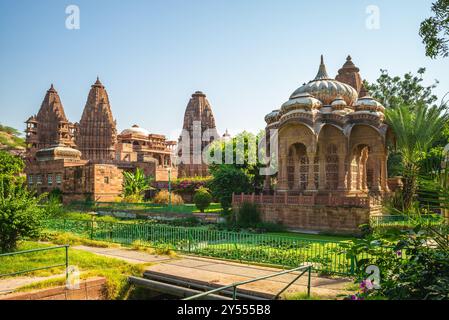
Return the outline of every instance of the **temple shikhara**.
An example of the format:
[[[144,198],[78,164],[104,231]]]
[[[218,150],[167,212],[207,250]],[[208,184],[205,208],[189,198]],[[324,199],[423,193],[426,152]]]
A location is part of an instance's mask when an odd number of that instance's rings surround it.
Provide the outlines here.
[[[358,230],[358,226],[369,221],[369,216],[380,209],[380,200],[384,194],[389,192],[387,177],[387,151],[386,144],[388,127],[384,122],[384,107],[369,95],[363,85],[359,70],[348,55],[346,62],[338,72],[335,80],[328,75],[322,56],[318,72],[315,78],[294,91],[287,102],[277,109],[266,115],[266,135],[277,134],[277,150],[267,149],[267,155],[277,152],[277,182],[272,189],[274,176],[266,176],[264,195],[234,195],[234,205],[237,206],[244,201],[259,202],[265,220],[276,222],[299,229],[307,229],[338,232],[353,232]]]
[[[179,161],[179,177],[209,176],[208,165],[203,161],[202,154],[204,150],[210,143],[219,138],[211,106],[204,93],[200,91],[196,91],[192,96],[185,110],[183,126],[183,132],[179,138],[179,149],[178,153]]]
[[[123,181],[122,174],[123,170],[134,170],[141,167],[146,175],[151,175],[157,181],[167,181],[169,169],[173,176],[177,177],[177,168],[172,165],[171,157],[177,142],[167,140],[164,135],[153,134],[136,125],[117,134],[117,125],[112,113],[109,97],[103,84],[97,78],[96,82],[92,85],[79,123],[72,123],[67,120],[60,97],[52,84],[47,92],[37,115],[30,117],[26,122],[26,140],[27,144],[26,163],[26,173],[29,186],[40,192],[48,192],[54,189],[61,190],[64,202],[91,200],[102,201],[113,201],[121,194]]]
[[[263,194],[257,195],[233,195],[233,204],[236,209],[246,201],[259,203],[264,220],[281,223],[291,228],[339,232],[356,232],[359,225],[369,222],[370,215],[379,212],[381,199],[389,192],[389,182],[387,178],[387,136],[391,133],[384,121],[384,107],[368,94],[358,69],[349,55],[334,79],[329,76],[322,56],[316,77],[294,91],[285,103],[265,116],[267,142],[274,133],[277,143],[266,147],[267,156],[278,155],[270,166],[277,169],[274,175],[266,176]],[[146,175],[151,175],[158,181],[167,181],[170,173],[172,178],[181,177],[208,176],[208,167],[201,154],[214,139],[230,139],[227,131],[221,138],[218,134],[211,105],[203,92],[197,91],[192,94],[185,111],[182,132],[177,142],[167,140],[164,135],[154,134],[136,125],[119,133],[105,86],[97,79],[91,88],[79,123],[72,123],[67,119],[60,97],[52,84],[46,94],[38,113],[26,121],[27,162],[26,171],[29,185],[42,193],[57,188],[61,190],[65,202],[88,199],[106,201],[114,200],[122,193],[122,170],[143,169]]]

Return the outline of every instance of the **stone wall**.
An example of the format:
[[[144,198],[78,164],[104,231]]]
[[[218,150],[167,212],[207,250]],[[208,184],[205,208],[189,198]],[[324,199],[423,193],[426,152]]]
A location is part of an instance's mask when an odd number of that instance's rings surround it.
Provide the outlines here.
[[[321,206],[318,205],[310,206],[290,204],[264,204],[259,206],[261,212],[262,220],[268,222],[280,223],[290,229],[294,229],[324,232],[339,234],[360,234],[359,225],[369,223],[370,214],[377,210],[377,207],[364,208],[358,207],[343,207]],[[238,210],[240,204],[233,204],[234,210]]]
[[[22,292],[10,294],[4,296],[0,296],[0,300],[101,300],[105,299],[104,291],[105,292],[106,279],[102,277],[96,277],[83,281],[81,281],[78,289],[69,290],[64,286],[28,292]]]

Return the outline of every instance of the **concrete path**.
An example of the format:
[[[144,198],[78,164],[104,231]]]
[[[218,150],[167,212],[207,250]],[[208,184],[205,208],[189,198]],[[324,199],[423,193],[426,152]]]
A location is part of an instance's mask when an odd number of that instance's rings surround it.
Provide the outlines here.
[[[21,287],[37,282],[54,278],[63,277],[66,275],[63,273],[59,274],[45,277],[16,277],[10,278],[0,279],[0,295],[8,294]]]
[[[150,266],[146,270],[145,274],[150,275],[162,275],[181,280],[186,280],[209,286],[218,287],[228,285],[236,282],[248,280],[263,276],[274,274],[283,270],[281,269],[218,260],[214,259],[187,256],[183,256],[178,260],[172,260]],[[346,287],[354,282],[347,278],[322,277],[312,273],[311,282],[311,293],[317,295],[328,298],[334,298],[338,295],[343,294],[350,294]],[[265,296],[271,298],[275,295],[294,279],[298,275],[298,271],[290,274],[286,274],[244,285],[238,287],[240,292],[245,292],[249,294],[256,292],[265,294]],[[287,294],[303,292],[307,292],[307,274],[303,274],[286,292]]]
[[[146,268],[145,274],[161,275],[181,280],[190,281],[209,286],[218,287],[275,273],[282,271],[282,269],[273,268],[207,258],[181,255],[174,258],[163,255],[157,255],[125,248],[100,248],[84,246],[76,246],[72,249],[81,250],[104,256],[120,259],[135,264],[153,263]],[[313,273],[311,281],[312,294],[334,299],[337,295],[352,293],[347,290],[348,285],[352,283],[352,279],[331,277],[323,277]],[[256,292],[272,297],[294,279],[295,274],[287,274],[252,283],[239,287],[239,292],[246,292],[250,294]],[[62,276],[55,275],[50,277],[17,277],[0,280],[0,292],[9,292],[15,289],[31,283]],[[306,273],[293,285],[288,289],[287,293],[307,292],[307,278]]]
[[[103,248],[84,246],[73,246],[72,249],[82,250],[108,257],[116,258],[131,263],[156,263],[171,260],[170,256],[160,255],[155,255],[151,254],[141,251],[133,250],[125,248]]]
[[[133,263],[154,263],[146,269],[146,274],[162,275],[181,280],[190,281],[216,287],[228,285],[232,283],[252,279],[282,271],[282,269],[273,268],[207,258],[182,255],[175,258],[171,258],[167,256],[154,255],[143,252],[121,248],[98,248],[78,246],[73,248],[87,251],[105,256],[117,258]],[[323,277],[316,274],[312,274],[311,284],[312,286],[312,294],[319,295],[325,297],[335,297],[340,294],[347,294],[352,293],[347,290],[348,285],[353,284],[352,279],[336,277]],[[245,285],[238,288],[265,293],[270,296],[274,295],[294,279],[298,273],[291,273]],[[287,290],[287,293],[306,292],[307,288],[307,278],[305,274],[293,285]]]

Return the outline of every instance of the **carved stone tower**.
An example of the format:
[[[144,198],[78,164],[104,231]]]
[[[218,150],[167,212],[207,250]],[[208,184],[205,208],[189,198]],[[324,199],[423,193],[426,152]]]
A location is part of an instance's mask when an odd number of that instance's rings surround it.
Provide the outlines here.
[[[31,117],[26,121],[27,128],[26,129],[27,157],[28,159],[32,160],[35,156],[37,150],[60,144],[63,144],[70,147],[74,147],[74,125],[69,122],[65,114],[64,109],[59,96],[52,83],[50,88],[47,92],[42,103],[38,114]]]
[[[192,96],[185,110],[183,126],[183,132],[179,139],[178,148],[180,148],[178,155],[181,160],[179,167],[178,173],[180,177],[208,176],[208,165],[202,159],[201,155],[204,149],[213,141],[220,138],[216,129],[215,122],[211,106],[204,93],[200,91],[196,91]]]
[[[338,70],[338,74],[335,79],[338,81],[351,85],[355,90],[356,88],[357,93],[360,93],[363,83],[361,77],[359,73],[360,69],[359,68],[355,66],[350,55],[348,55],[348,56],[345,63],[342,67],[342,68]]]
[[[91,160],[97,162],[115,160],[115,150],[117,139],[116,122],[113,118],[108,96],[105,88],[97,77],[96,81],[91,87],[83,113],[80,121],[77,125],[76,136],[76,143],[79,149],[82,153],[82,159]]]

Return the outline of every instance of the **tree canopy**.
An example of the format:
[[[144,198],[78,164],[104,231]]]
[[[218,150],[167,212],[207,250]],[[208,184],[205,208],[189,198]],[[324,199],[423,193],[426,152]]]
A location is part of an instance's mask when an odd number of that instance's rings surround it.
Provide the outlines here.
[[[449,41],[449,0],[438,0],[433,3],[431,9],[433,13],[433,16],[426,19],[421,23],[419,33],[425,46],[426,54],[430,58],[434,59],[440,56],[445,57],[449,57],[449,49],[448,45]]]

